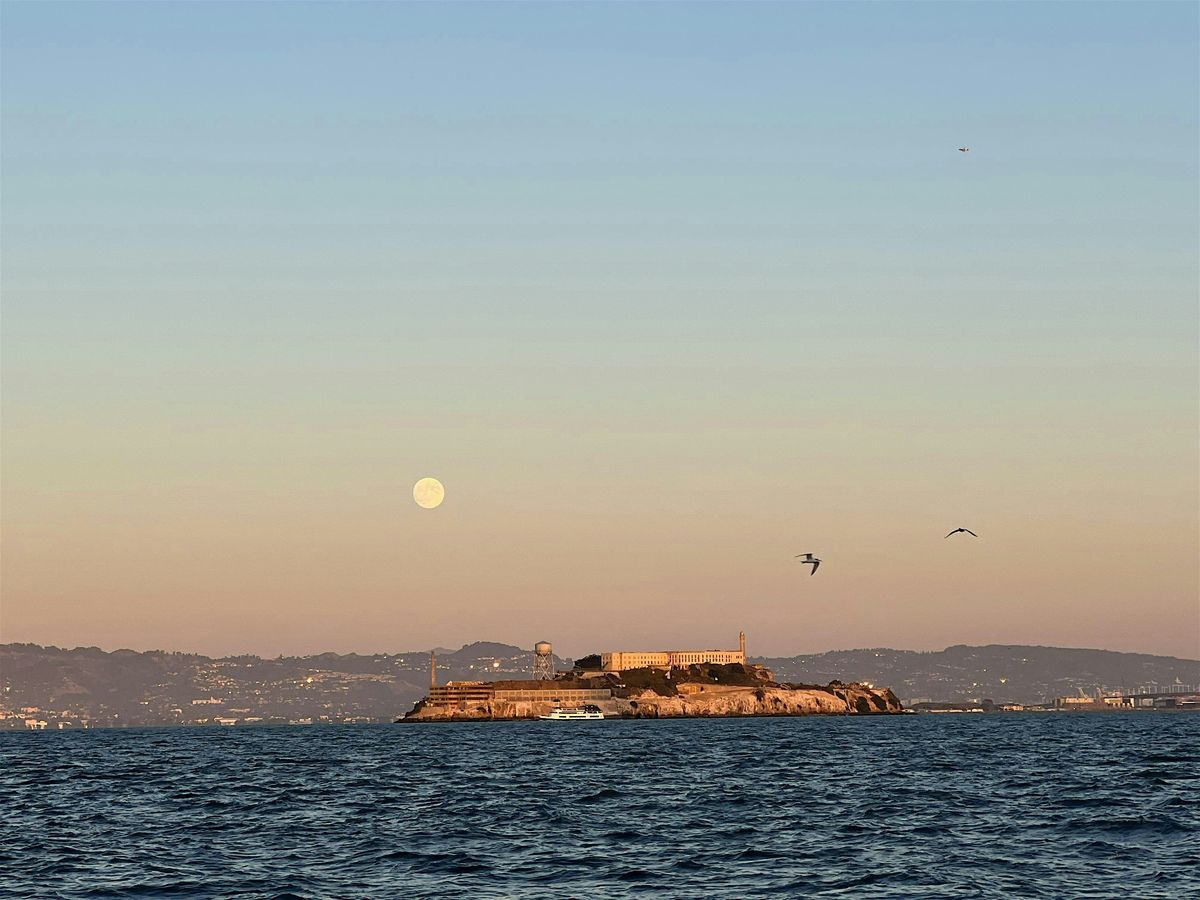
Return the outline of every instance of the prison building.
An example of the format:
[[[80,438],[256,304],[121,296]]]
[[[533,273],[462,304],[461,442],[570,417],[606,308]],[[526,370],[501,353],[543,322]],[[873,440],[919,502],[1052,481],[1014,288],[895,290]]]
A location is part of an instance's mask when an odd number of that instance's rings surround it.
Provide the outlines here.
[[[453,706],[473,702],[499,701],[516,702],[541,702],[567,705],[611,700],[612,696],[611,688],[585,688],[575,682],[536,680],[518,680],[493,682],[450,682],[445,685],[431,688],[427,703],[436,706]]]
[[[570,704],[611,700],[612,692],[610,688],[585,687],[577,682],[533,680],[531,681],[504,681],[494,683],[494,699],[515,702],[550,702],[558,704]]]
[[[739,650],[678,650],[656,651],[614,651],[601,653],[601,667],[604,671],[619,672],[624,670],[649,667],[662,669],[681,668],[696,664],[746,664],[745,636],[743,631],[739,636]]]
[[[485,701],[493,698],[492,684],[475,681],[451,681],[444,685],[430,687],[428,703],[432,705],[456,705],[461,702],[472,701]]]

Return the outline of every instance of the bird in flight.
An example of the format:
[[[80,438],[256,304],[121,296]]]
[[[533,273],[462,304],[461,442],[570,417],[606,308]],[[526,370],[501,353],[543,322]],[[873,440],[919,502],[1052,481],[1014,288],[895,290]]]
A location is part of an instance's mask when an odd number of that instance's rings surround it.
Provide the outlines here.
[[[960,527],[955,529],[945,536],[945,539],[955,534],[963,532],[970,534],[975,537],[978,537],[978,535],[969,529],[964,528]]]
[[[961,152],[966,153],[970,151],[970,147],[961,147],[957,149]]]
[[[804,554],[798,554],[795,558],[803,557],[802,564],[811,564],[813,567],[810,573],[810,576],[815,573],[821,562],[821,560],[817,558],[811,553]]]

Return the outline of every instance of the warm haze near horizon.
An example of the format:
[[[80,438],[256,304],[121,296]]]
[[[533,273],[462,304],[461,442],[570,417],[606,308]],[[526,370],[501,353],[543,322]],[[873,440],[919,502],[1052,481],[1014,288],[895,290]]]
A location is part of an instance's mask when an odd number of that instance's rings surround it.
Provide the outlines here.
[[[227,652],[391,651],[488,639],[526,645],[548,638],[563,656],[614,648],[733,645],[744,628],[752,655],[871,646],[928,649],[955,643],[1034,643],[1200,656],[1197,483],[1197,6],[1189,4],[404,5],[400,4],[4,4],[3,9],[3,572],[0,641]],[[426,476],[445,484],[445,502],[431,510],[413,503],[414,483]],[[792,557],[804,551],[825,561],[813,578]]]

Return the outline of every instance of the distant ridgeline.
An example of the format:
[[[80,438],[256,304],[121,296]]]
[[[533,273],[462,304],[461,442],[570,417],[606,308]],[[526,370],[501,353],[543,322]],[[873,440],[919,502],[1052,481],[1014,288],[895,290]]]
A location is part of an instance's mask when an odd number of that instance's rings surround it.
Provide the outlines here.
[[[889,685],[906,705],[922,701],[953,702],[1038,703],[1065,696],[1111,690],[1200,683],[1200,660],[1101,650],[1016,645],[953,646],[941,651],[923,652],[881,648],[850,650],[781,658],[750,658],[750,662],[766,665],[781,679],[820,684],[835,678]]]
[[[247,724],[387,721],[428,693],[429,650],[373,655],[333,654],[265,659],[249,655],[217,659],[186,653],[78,648],[70,650],[26,644],[0,645],[0,728],[55,727],[181,724]],[[1200,661],[1106,651],[1024,646],[954,647],[931,653],[882,649],[843,651],[807,656],[748,659],[769,668],[779,681],[822,685],[834,680],[859,681],[889,686],[905,703],[923,700],[1035,703],[1097,688],[1134,688],[1148,684],[1200,683]],[[438,680],[497,680],[531,678],[533,653],[511,645],[481,642],[453,651],[438,649]],[[554,658],[556,669],[570,668],[570,661]]]
[[[326,653],[312,656],[265,659],[254,656],[212,658],[202,655],[162,651],[102,650],[92,647],[69,650],[28,644],[0,644],[0,728],[59,727],[179,724],[183,725],[313,723],[391,721],[397,711],[409,707],[427,692],[430,650],[372,655]],[[439,676],[458,679],[530,677],[532,652],[508,645],[480,641],[455,651],[438,649]],[[568,668],[571,662],[554,658],[557,668]]]

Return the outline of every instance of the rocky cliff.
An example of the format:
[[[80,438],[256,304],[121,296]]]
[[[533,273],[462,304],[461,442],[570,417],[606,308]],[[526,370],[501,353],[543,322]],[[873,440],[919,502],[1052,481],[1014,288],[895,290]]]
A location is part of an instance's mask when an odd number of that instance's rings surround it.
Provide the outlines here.
[[[870,688],[863,685],[841,685],[836,683],[824,688],[799,688],[782,685],[744,686],[704,685],[680,685],[678,695],[666,696],[651,690],[642,690],[598,704],[608,718],[657,718],[814,715],[827,714],[890,714],[902,712],[901,704],[890,690]],[[532,719],[552,711],[552,703],[482,700],[463,703],[453,707],[428,705],[422,701],[401,721],[470,721]]]

